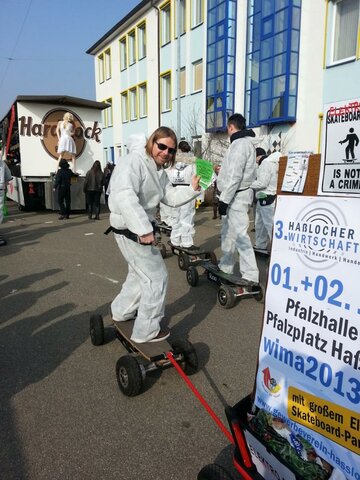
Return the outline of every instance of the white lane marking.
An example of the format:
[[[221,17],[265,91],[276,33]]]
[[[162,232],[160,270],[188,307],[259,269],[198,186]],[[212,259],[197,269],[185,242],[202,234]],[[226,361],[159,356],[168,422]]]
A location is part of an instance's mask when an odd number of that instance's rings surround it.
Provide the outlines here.
[[[115,284],[119,283],[119,281],[112,279],[103,275],[97,274],[93,272],[90,272],[90,275],[93,275],[100,278],[110,281],[111,283],[115,283]]]

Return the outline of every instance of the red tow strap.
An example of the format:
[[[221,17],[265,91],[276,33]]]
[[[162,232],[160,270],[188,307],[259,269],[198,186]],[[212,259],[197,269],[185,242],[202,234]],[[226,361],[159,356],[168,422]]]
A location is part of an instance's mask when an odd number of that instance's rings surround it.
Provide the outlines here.
[[[201,404],[202,404],[209,414],[231,443],[234,444],[233,436],[232,435],[225,426],[212,409],[199,392],[183,371],[174,358],[172,352],[167,352],[166,355],[169,360],[192,391]]]

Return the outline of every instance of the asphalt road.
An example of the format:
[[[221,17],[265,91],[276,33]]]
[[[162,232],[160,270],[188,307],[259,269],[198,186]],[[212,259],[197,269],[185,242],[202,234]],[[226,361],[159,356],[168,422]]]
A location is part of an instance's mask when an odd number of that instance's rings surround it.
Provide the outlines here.
[[[28,479],[32,480],[83,479],[173,480],[196,479],[198,471],[206,464],[216,462],[231,469],[232,446],[174,369],[154,373],[146,379],[146,390],[137,397],[129,398],[122,395],[118,387],[115,372],[116,361],[127,352],[107,328],[105,346],[93,347],[89,337],[89,315],[95,312],[107,315],[111,301],[117,294],[126,275],[126,266],[112,236],[102,235],[108,224],[108,213],[103,213],[100,221],[89,221],[84,213],[74,214],[70,220],[59,221],[55,212],[21,212],[10,202],[10,215],[0,227],[0,231],[8,240],[8,245],[0,248],[0,474],[2,480]],[[203,278],[197,287],[189,287],[184,272],[178,268],[177,258],[169,253],[166,262],[170,276],[165,319],[171,328],[173,337],[186,337],[195,345],[200,363],[200,371],[190,378],[221,420],[227,425],[224,409],[225,404],[234,404],[250,392],[253,386],[264,304],[247,298],[228,311],[219,306],[216,299],[217,287]],[[196,214],[196,243],[220,254],[220,222],[212,219],[212,209],[203,207]],[[265,284],[267,259],[258,258],[262,280]]]

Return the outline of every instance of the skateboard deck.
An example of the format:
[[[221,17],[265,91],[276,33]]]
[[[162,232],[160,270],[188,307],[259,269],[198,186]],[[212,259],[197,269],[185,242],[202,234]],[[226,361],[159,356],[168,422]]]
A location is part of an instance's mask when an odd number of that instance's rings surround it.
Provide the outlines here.
[[[221,283],[238,286],[251,286],[251,283],[241,278],[241,276],[232,274],[227,274],[223,272],[216,266],[209,262],[202,264],[203,268],[208,272],[208,276],[210,280],[214,281],[221,284]]]
[[[201,247],[196,247],[190,248],[177,246],[172,244],[171,241],[168,241],[169,246],[171,247],[174,253],[181,252],[182,252],[190,256],[194,256],[208,254],[209,252],[200,248]]]
[[[130,344],[131,350],[136,352],[143,356],[146,360],[152,361],[156,357],[160,356],[169,351],[173,349],[167,339],[159,342],[153,342],[137,343],[130,339],[134,324],[134,319],[126,321],[122,322],[118,322],[112,321],[115,327],[120,336],[124,338],[127,344]]]

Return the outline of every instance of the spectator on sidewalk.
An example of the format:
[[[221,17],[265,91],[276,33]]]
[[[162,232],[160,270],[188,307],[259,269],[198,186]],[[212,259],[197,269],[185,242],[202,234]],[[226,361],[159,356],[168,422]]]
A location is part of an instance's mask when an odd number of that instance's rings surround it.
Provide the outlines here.
[[[55,180],[54,191],[57,189],[58,191],[58,200],[60,211],[59,220],[68,219],[71,211],[71,177],[75,175],[70,168],[69,164],[66,159],[61,159],[59,163],[59,169],[56,174]]]
[[[93,164],[91,168],[86,174],[84,183],[83,187],[83,191],[86,196],[86,201],[88,217],[91,220],[94,213],[94,220],[100,220],[100,203],[101,195],[103,190],[104,182],[104,174],[101,168],[100,161],[96,160]]]
[[[12,176],[10,170],[5,161],[1,159],[2,153],[0,149],[0,224],[2,224],[4,216],[4,209],[7,183],[12,179]],[[0,235],[0,246],[6,245],[6,240]]]

